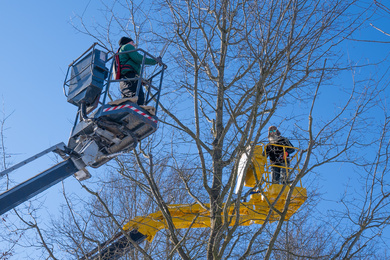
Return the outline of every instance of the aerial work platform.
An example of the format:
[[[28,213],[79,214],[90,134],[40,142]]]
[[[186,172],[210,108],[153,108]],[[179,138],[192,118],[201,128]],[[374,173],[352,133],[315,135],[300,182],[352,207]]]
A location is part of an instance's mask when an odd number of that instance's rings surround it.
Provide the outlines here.
[[[98,44],[94,44],[84,53],[69,65],[67,74],[64,83],[64,92],[67,97],[68,102],[78,107],[78,111],[67,147],[79,155],[85,165],[95,168],[99,167],[120,154],[127,153],[137,146],[140,141],[154,133],[158,128],[158,120],[157,113],[164,72],[166,65],[152,55],[141,49],[136,49],[132,51],[117,53],[108,58],[107,52],[97,49]],[[143,56],[140,72],[134,79],[123,79],[115,76],[116,72],[115,58],[119,56],[130,52],[140,52]],[[118,99],[107,102],[111,95],[109,96],[110,84],[131,80],[137,83],[137,94],[141,88],[146,88],[145,105],[137,105],[138,97]],[[145,61],[146,57],[153,59],[160,64],[159,68],[146,78],[145,73]],[[112,62],[109,70],[107,66],[110,59]]]
[[[129,79],[116,79],[115,72],[115,57],[127,52],[113,54],[109,57],[110,52],[102,46],[105,50],[98,49],[99,44],[95,43],[69,65],[63,86],[64,93],[68,102],[78,107],[75,121],[67,145],[61,143],[35,155],[28,159],[0,173],[0,177],[5,175],[18,168],[50,152],[54,152],[60,155],[64,160],[56,165],[0,194],[0,215],[5,213],[68,177],[73,175],[80,181],[90,178],[87,167],[98,168],[110,160],[121,154],[130,152],[143,139],[154,133],[158,128],[158,120],[157,113],[164,72],[167,67],[161,60],[141,49],[136,49],[130,52],[140,52],[144,54],[139,75],[132,79],[137,82],[137,94],[140,88],[146,88],[145,105],[137,105],[137,98],[132,98],[107,101],[110,97],[110,84],[120,82]],[[146,77],[145,60],[146,56],[156,61],[160,66]]]
[[[220,216],[223,223],[227,220],[229,226],[237,225],[242,226],[248,226],[254,224],[263,224],[266,222],[271,223],[280,220],[282,216],[284,221],[288,221],[293,214],[300,208],[307,198],[307,192],[300,180],[298,185],[291,186],[291,182],[286,180],[284,184],[275,184],[271,182],[271,167],[281,167],[288,171],[287,179],[291,179],[299,174],[300,170],[299,165],[299,154],[297,153],[291,158],[289,158],[289,166],[282,166],[272,165],[267,159],[265,151],[265,145],[259,145],[254,148],[253,156],[249,157],[247,153],[242,154],[239,163],[238,177],[236,191],[240,191],[240,184],[243,180],[243,185],[249,187],[253,188],[249,201],[245,202],[232,203],[229,205],[223,204],[222,207],[227,207],[226,214]],[[160,211],[144,216],[140,216],[136,217],[123,226],[123,231],[140,238],[130,241],[120,232],[116,234],[115,238],[102,244],[101,249],[96,248],[90,252],[86,259],[116,259],[133,248],[135,243],[142,243],[145,239],[151,242],[154,238],[157,232],[168,227],[164,214]],[[209,228],[211,224],[209,204],[202,205],[194,203],[195,204],[175,204],[167,205],[173,224],[176,229],[196,228]],[[244,166],[249,162],[249,167]],[[285,149],[288,147],[280,146]]]

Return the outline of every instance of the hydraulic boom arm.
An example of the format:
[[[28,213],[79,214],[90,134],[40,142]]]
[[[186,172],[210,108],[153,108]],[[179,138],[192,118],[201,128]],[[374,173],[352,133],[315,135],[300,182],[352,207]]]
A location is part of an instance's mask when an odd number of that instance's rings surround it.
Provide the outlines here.
[[[66,178],[77,172],[78,170],[72,161],[68,159],[48,169],[28,180],[24,182],[1,194],[0,195],[0,215],[4,214],[11,209],[42,192],[47,189]]]
[[[46,170],[31,178],[8,190],[1,194],[0,195],[0,216],[11,209],[26,201],[68,177],[75,174],[77,178],[77,174],[89,175],[88,171],[83,167],[86,165],[81,165],[75,157],[69,157],[69,158]],[[0,173],[0,177],[29,163],[50,152],[59,152],[65,149],[64,143],[60,143],[48,149],[47,149]]]

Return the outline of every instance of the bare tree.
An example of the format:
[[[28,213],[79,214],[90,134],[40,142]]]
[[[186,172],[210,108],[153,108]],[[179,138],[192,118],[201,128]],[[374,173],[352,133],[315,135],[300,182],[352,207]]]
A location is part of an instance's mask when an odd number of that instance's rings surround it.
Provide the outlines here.
[[[6,169],[8,165],[8,163],[9,155],[6,149],[5,139],[6,123],[6,122],[10,115],[6,115],[5,112],[4,105],[2,108],[2,116],[0,122],[0,145],[1,165],[1,169],[2,171]],[[0,248],[0,259],[5,259],[3,260],[9,259],[9,257],[13,255],[14,248],[18,240],[18,235],[13,234],[11,241],[8,243],[7,247],[4,247]],[[8,218],[5,217],[1,217],[0,221],[3,227]],[[7,179],[5,183],[6,183],[7,186],[9,181],[8,176],[3,176],[2,179],[6,178]],[[4,189],[4,187],[0,187],[0,191]],[[3,237],[3,234],[0,236]]]
[[[355,1],[315,1],[295,0],[261,1],[254,0],[186,1],[161,0],[156,3],[124,1],[117,0],[105,5],[106,23],[90,26],[80,16],[79,23],[75,20],[75,28],[91,36],[112,51],[116,51],[116,39],[125,34],[132,37],[151,52],[157,52],[166,43],[170,44],[163,60],[169,65],[161,104],[160,120],[163,126],[154,136],[140,145],[131,155],[118,158],[112,166],[115,170],[110,178],[94,183],[81,184],[94,199],[76,199],[65,193],[66,203],[61,221],[66,221],[67,226],[55,225],[62,235],[52,239],[66,253],[80,257],[117,232],[127,235],[121,227],[133,217],[161,210],[167,228],[152,241],[143,246],[133,245],[137,249],[124,257],[131,259],[143,258],[148,259],[222,259],[231,257],[237,259],[349,259],[354,257],[369,258],[384,254],[372,252],[371,247],[380,240],[379,233],[388,226],[388,195],[386,178],[388,161],[388,115],[380,122],[383,130],[372,138],[368,138],[369,128],[378,127],[378,122],[370,119],[387,86],[382,82],[355,76],[353,84],[336,89],[335,80],[340,73],[347,71],[355,72],[358,68],[344,58],[340,44],[358,29],[367,10],[356,11]],[[278,214],[278,220],[271,224],[269,216],[264,223],[241,228],[238,221],[232,222],[230,208],[235,207],[235,217],[239,220],[240,202],[261,185],[245,191],[242,183],[236,183],[239,159],[243,153],[253,156],[254,144],[261,143],[270,124],[280,125],[300,149],[299,159],[300,172],[293,177],[284,208],[278,211],[271,207],[267,215]],[[341,201],[345,206],[327,218],[316,212],[316,196],[309,196],[307,203],[289,222],[285,222],[293,190],[303,178],[310,179],[324,167],[336,163],[351,164],[364,181],[359,192],[349,190]],[[208,229],[176,229],[169,210],[168,204],[195,203],[209,212],[211,225]],[[322,94],[328,92],[340,97],[334,106],[321,100]],[[366,159],[362,149],[376,149],[376,156]],[[235,185],[240,185],[239,194],[234,194]],[[388,111],[384,104],[380,111]],[[314,188],[308,192],[314,194]]]
[[[170,107],[162,106],[164,113],[168,116],[164,123],[175,130],[174,139],[191,146],[184,154],[192,163],[186,166],[196,170],[190,179],[182,177],[182,182],[192,199],[210,211],[211,224],[207,247],[207,259],[218,259],[224,257],[238,227],[229,228],[228,221],[222,221],[226,208],[235,203],[239,208],[240,193],[237,200],[233,200],[233,188],[237,174],[238,157],[252,144],[259,141],[264,128],[270,121],[285,115],[285,110],[300,102],[312,101],[312,105],[302,108],[309,115],[308,128],[299,116],[288,117],[289,125],[295,124],[299,130],[302,168],[293,185],[309,172],[324,164],[339,161],[355,161],[357,157],[351,157],[359,145],[354,138],[361,133],[361,122],[365,119],[364,114],[375,98],[375,91],[371,92],[358,84],[349,90],[349,96],[332,117],[322,120],[314,115],[318,93],[346,66],[336,55],[339,43],[351,34],[358,27],[359,15],[354,16],[348,21],[344,20],[354,2],[331,1],[327,2],[283,1],[268,3],[261,1],[182,2],[160,1],[158,10],[164,21],[145,28],[146,22],[139,23],[144,30],[132,30],[135,38],[141,40],[152,35],[171,44],[167,54],[171,72],[166,90],[172,93],[168,97]],[[147,167],[136,152],[135,156],[156,203],[168,222],[168,234],[172,243],[177,245],[176,252],[183,258],[190,258],[170,219],[163,190],[159,186],[153,176],[151,153],[146,152],[149,162]],[[284,215],[282,211],[281,219],[263,249],[264,257],[270,258],[275,244],[284,224]],[[242,257],[251,256],[256,238],[262,235],[265,225],[251,233],[252,238],[242,253]],[[138,22],[135,14],[141,6],[131,5],[130,11],[132,15],[126,21],[134,27]],[[113,7],[109,21],[119,21]],[[176,162],[184,157],[180,152],[172,156]],[[172,147],[172,140],[166,140],[165,146]],[[175,146],[183,149],[179,142],[174,142]],[[105,32],[111,32],[112,27],[107,27]],[[362,102],[354,103],[359,96]],[[164,33],[159,33],[159,28],[163,28]],[[344,116],[351,113],[347,121]],[[124,3],[114,2],[122,7]],[[204,188],[199,191],[200,182]],[[105,37],[98,40],[110,40]],[[182,111],[194,111],[190,114]],[[182,75],[179,81],[177,75]]]
[[[390,8],[379,1],[375,0],[374,1],[375,5],[379,8],[377,9],[383,13],[384,13],[384,16],[388,16],[390,13]],[[387,36],[390,36],[390,34],[388,32],[384,31],[376,26],[372,23],[370,23],[370,27],[371,26],[374,28]]]

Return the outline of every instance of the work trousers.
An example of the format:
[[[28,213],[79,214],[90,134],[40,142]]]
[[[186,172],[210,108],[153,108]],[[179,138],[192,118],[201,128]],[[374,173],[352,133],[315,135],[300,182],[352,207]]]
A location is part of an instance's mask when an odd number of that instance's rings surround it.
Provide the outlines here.
[[[120,83],[120,87],[122,98],[124,98],[135,97],[136,95],[138,80],[127,80],[125,81],[121,81]],[[141,84],[139,91],[138,99],[137,104],[140,105],[144,105],[144,98],[145,100],[143,88]],[[130,71],[123,75],[122,75],[121,79],[128,79],[132,78],[139,77],[137,73],[134,71]]]
[[[287,179],[288,177],[288,169],[286,168],[289,167],[290,163],[288,162],[287,166],[286,165],[285,163],[275,163],[274,166],[271,167],[272,179],[272,183],[274,183],[278,184],[282,182],[284,185],[284,183],[288,183],[289,180]],[[276,167],[277,166],[279,167]]]

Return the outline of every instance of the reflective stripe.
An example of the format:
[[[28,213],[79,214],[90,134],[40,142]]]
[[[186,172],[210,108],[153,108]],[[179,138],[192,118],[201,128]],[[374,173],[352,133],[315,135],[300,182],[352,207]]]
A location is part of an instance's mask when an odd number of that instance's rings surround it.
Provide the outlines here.
[[[133,106],[126,104],[125,105],[117,106],[106,108],[103,111],[103,112],[107,112],[116,110],[125,108],[129,108],[141,115],[147,118],[155,123],[159,122],[158,121],[152,117],[145,113]]]

